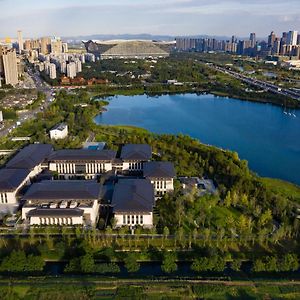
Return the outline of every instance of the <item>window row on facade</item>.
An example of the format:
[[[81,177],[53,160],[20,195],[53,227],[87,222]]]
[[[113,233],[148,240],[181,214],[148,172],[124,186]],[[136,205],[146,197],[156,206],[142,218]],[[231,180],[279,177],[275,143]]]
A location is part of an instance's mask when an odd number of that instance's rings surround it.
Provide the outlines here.
[[[129,224],[127,225],[135,224],[137,225],[138,224],[142,225],[143,223],[143,215],[123,215],[123,223],[124,225]]]

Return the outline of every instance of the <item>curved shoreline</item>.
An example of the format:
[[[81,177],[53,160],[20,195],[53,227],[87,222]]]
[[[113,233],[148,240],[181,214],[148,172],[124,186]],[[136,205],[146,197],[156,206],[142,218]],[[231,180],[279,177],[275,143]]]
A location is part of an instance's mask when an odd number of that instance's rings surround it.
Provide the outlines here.
[[[262,116],[266,113],[275,117],[278,122],[288,130],[292,124],[298,124],[298,120],[288,116],[283,116],[283,109],[269,106],[265,107],[253,104],[246,105],[241,102],[234,102],[235,99],[222,97],[213,95],[203,95],[204,93],[199,94],[194,92],[190,94],[184,93],[176,93],[179,97],[178,108],[174,101],[175,107],[167,101],[164,106],[164,100],[168,98],[167,94],[157,98],[157,108],[155,103],[156,98],[152,98],[154,102],[149,106],[145,103],[150,96],[146,94],[134,96],[125,96],[119,97],[124,101],[107,107],[109,111],[115,106],[124,111],[119,117],[112,110],[112,114],[104,115],[94,118],[94,122],[100,125],[121,127],[139,130],[139,128],[158,134],[165,134],[176,135],[183,133],[201,141],[202,144],[209,146],[211,145],[221,150],[229,150],[238,152],[243,159],[247,159],[250,163],[255,171],[262,176],[278,178],[298,184],[298,181],[284,171],[283,164],[280,164],[278,168],[277,177],[275,172],[269,172],[272,163],[268,158],[265,167],[263,163],[264,156],[262,153],[258,160],[254,160],[254,156],[244,146],[248,136],[257,135],[254,129],[249,130],[246,128],[251,128],[251,121],[269,128],[271,124],[269,119],[265,120]],[[183,111],[183,116],[189,114],[192,119],[192,124],[184,117],[183,122],[187,122],[186,125],[180,125],[176,123],[174,114],[180,106]],[[273,149],[272,144],[276,142],[276,151],[282,152],[283,142],[277,143],[273,137],[270,141],[262,142],[261,146],[267,149]],[[225,134],[225,138],[214,138],[211,132],[213,129],[206,130],[208,125],[211,129],[211,125],[215,122],[217,127]],[[260,137],[260,135],[253,139],[258,143],[263,139],[267,138],[268,134],[272,135],[278,126],[268,130]],[[136,114],[132,109],[131,105],[136,106],[135,110],[140,111],[143,117],[129,117]],[[226,116],[229,112],[229,107],[236,116],[230,122]],[[170,114],[166,121],[163,120],[162,115],[159,111],[166,113],[170,108]],[[291,156],[287,156],[285,160],[288,165],[295,155],[291,153]],[[294,129],[287,135],[287,140],[295,135]],[[222,127],[222,123],[225,128],[234,126],[232,133]],[[218,111],[216,120],[212,121],[215,114],[211,111]],[[203,119],[199,124],[193,118],[198,118]],[[243,124],[240,129],[236,129],[240,121]],[[238,137],[245,136],[240,139],[233,139],[233,135]],[[189,104],[188,98],[193,99],[193,104]],[[187,100],[187,108],[184,109],[185,100]],[[192,113],[199,109],[202,113]],[[211,101],[218,101],[215,106]],[[252,111],[257,114],[252,118]],[[156,118],[150,116],[153,114],[157,114]],[[292,148],[293,143],[288,145]],[[201,100],[204,100],[202,107]],[[152,102],[151,97],[148,101]],[[131,115],[126,117],[127,113]],[[298,146],[297,142],[294,146]]]

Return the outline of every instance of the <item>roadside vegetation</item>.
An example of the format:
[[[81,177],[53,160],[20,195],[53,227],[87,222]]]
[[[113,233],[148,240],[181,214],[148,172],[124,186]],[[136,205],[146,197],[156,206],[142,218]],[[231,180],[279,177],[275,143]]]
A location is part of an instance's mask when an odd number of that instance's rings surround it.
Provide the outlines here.
[[[269,282],[251,281],[246,283],[238,282],[229,283],[216,281],[211,283],[170,281],[171,282],[156,282],[144,280],[131,281],[125,280],[116,280],[88,277],[90,278],[68,279],[60,279],[60,284],[51,279],[43,278],[32,280],[4,280],[0,281],[1,287],[1,299],[5,300],[12,299],[16,300],[21,299],[43,300],[50,299],[66,300],[67,299],[203,299],[214,300],[218,299],[223,300],[238,299],[242,300],[249,299],[299,299],[300,295],[300,286],[295,284],[284,282]]]

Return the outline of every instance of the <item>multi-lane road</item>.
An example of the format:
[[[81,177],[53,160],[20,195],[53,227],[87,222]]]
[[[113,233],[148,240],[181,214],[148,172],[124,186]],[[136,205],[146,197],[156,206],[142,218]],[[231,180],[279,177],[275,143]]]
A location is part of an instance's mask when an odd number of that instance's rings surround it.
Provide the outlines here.
[[[25,121],[35,118],[35,117],[37,113],[42,111],[48,107],[52,101],[53,96],[52,95],[53,91],[49,85],[42,81],[38,74],[34,73],[30,70],[28,70],[28,73],[32,78],[35,84],[37,91],[43,92],[46,96],[46,97],[43,103],[37,108],[32,110],[28,110],[20,113],[18,114],[18,118],[15,122],[15,123],[9,125],[0,130],[0,137],[6,136],[7,135],[20,124],[21,124]]]
[[[234,71],[229,68],[225,68],[214,64],[208,64],[208,67],[209,66],[215,70],[231,76],[248,84],[262,89],[282,96],[291,98],[295,100],[300,101],[300,91],[296,91],[291,89],[286,89],[271,83],[254,78],[246,76],[240,73]]]

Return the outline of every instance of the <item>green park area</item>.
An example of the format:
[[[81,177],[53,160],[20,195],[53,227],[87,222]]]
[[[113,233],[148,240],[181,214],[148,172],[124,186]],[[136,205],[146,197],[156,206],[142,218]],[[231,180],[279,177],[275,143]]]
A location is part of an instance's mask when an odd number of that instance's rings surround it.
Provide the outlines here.
[[[236,153],[201,144],[199,141],[183,135],[156,135],[143,129],[127,126],[106,126],[96,125],[93,121],[94,116],[105,109],[107,103],[105,94],[95,97],[95,92],[85,91],[70,92],[62,91],[56,95],[56,101],[46,110],[38,114],[34,121],[27,121],[8,136],[1,140],[1,149],[16,149],[22,147],[24,142],[14,142],[10,139],[12,135],[29,136],[32,142],[52,143],[56,149],[67,148],[80,148],[85,140],[92,134],[97,141],[105,141],[108,148],[117,150],[123,143],[146,143],[152,146],[155,159],[173,161],[179,176],[206,176],[217,182],[218,194],[201,196],[194,192],[182,193],[180,186],[176,181],[174,193],[166,195],[157,202],[154,215],[155,227],[150,230],[138,228],[132,233],[129,228],[114,229],[114,221],[112,217],[104,228],[103,220],[99,219],[99,228],[92,230],[85,230],[79,227],[70,229],[56,227],[44,228],[33,228],[26,232],[19,230],[3,232],[0,240],[1,254],[0,270],[2,274],[27,274],[34,276],[45,273],[45,269],[49,261],[64,263],[61,274],[112,274],[120,277],[123,271],[137,275],[145,263],[157,262],[163,274],[170,276],[178,271],[181,263],[186,263],[193,277],[222,278],[230,271],[230,278],[279,278],[298,280],[299,238],[300,223],[296,213],[299,206],[299,188],[291,184],[280,181],[260,178],[249,169],[246,161],[240,159]],[[51,141],[48,136],[49,129],[59,122],[66,122],[71,130],[67,139],[55,142]]]

